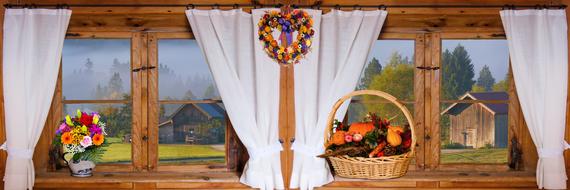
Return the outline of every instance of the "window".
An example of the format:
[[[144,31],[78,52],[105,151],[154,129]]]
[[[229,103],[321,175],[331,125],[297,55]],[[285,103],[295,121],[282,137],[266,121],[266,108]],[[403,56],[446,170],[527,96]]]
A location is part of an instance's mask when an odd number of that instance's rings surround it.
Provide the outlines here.
[[[131,162],[131,138],[132,122],[131,81],[131,54],[130,39],[65,39],[62,57],[62,95],[63,115],[69,114],[74,115],[77,109],[87,112],[97,112],[101,114],[106,124],[107,142],[111,142],[102,157],[101,163],[127,163]]]
[[[507,40],[442,40],[440,102],[440,123],[441,151],[440,164],[461,163],[494,164],[503,164],[507,162],[508,131],[509,83],[510,79]]]
[[[209,171],[236,170],[242,168],[240,164],[245,150],[232,129],[209,68],[195,40],[189,38],[186,34],[170,33],[125,33],[117,34],[98,33],[84,37],[73,37],[64,41],[61,76],[56,98],[62,100],[51,109],[56,114],[52,116],[54,122],[59,121],[65,114],[75,114],[77,109],[87,112],[99,112],[106,123],[107,140],[110,143],[97,167],[99,171],[176,171],[192,169],[192,171]]]
[[[158,86],[159,108],[158,141],[158,158],[160,163],[225,163],[225,144],[226,118],[225,109],[221,101],[208,66],[195,40],[187,39],[159,39],[158,44]]]

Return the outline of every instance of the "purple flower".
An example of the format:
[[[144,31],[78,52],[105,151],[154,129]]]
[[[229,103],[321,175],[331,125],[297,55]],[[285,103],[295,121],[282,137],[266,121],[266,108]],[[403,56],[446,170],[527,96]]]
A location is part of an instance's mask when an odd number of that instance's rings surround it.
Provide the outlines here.
[[[90,131],[91,135],[100,134],[102,133],[101,127],[100,129],[97,125],[93,125],[93,124],[89,126],[88,130]]]

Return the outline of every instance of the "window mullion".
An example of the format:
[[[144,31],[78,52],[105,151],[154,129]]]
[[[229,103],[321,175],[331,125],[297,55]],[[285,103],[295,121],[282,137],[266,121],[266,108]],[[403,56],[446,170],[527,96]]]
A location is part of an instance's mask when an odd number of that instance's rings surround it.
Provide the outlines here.
[[[143,134],[142,105],[142,88],[143,72],[131,72],[132,90],[132,134],[131,138],[132,140],[131,144],[132,148],[132,161],[135,171],[141,171],[146,168],[147,160],[145,156],[145,152],[143,148],[143,138],[145,134]],[[131,51],[131,69],[141,68],[143,65],[143,51],[144,47],[143,40],[143,34],[139,32],[132,34]]]
[[[148,152],[148,171],[156,171],[158,163],[158,151],[159,131],[158,127],[159,125],[158,114],[159,110],[158,95],[158,69],[149,69],[147,75],[148,73],[147,81],[147,85],[148,103],[146,104],[147,108],[148,124],[147,122],[148,140],[147,142],[148,146],[147,150]],[[158,41],[156,33],[148,33],[148,46],[147,51],[148,63],[148,67],[158,68]]]

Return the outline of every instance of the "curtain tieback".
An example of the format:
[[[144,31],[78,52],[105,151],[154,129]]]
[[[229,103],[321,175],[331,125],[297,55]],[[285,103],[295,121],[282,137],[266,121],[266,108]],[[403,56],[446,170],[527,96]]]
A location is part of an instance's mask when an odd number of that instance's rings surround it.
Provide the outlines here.
[[[298,152],[307,156],[313,157],[317,157],[318,155],[322,154],[323,151],[322,150],[318,148],[313,146],[309,146],[303,143],[300,143],[294,142],[291,148],[291,150],[293,150],[296,152]]]
[[[272,154],[281,152],[283,149],[281,143],[277,142],[276,143],[260,148],[256,148],[252,150],[248,150],[250,158],[253,160],[272,155]]]
[[[539,148],[538,150],[538,154],[540,158],[549,158],[561,156],[563,155],[563,151],[567,149],[570,149],[570,144],[568,144],[565,140],[564,143],[563,148],[562,150],[553,148]]]
[[[9,157],[13,157],[23,159],[32,159],[34,151],[30,149],[12,148],[8,148],[6,142],[5,142],[0,146],[0,150],[4,150],[7,151]]]

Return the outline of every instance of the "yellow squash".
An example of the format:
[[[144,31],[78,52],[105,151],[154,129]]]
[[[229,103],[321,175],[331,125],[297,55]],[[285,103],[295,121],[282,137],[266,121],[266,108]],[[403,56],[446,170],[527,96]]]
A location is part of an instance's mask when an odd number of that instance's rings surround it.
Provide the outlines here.
[[[390,145],[394,147],[400,145],[402,143],[402,139],[400,135],[399,135],[397,131],[392,128],[388,128],[387,141]]]

